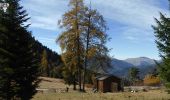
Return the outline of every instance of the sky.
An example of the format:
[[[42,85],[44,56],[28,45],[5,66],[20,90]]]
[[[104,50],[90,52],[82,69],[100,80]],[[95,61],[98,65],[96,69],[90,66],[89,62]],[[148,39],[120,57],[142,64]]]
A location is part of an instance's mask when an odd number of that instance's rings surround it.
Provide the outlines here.
[[[102,14],[105,19],[107,23],[107,27],[110,29],[106,32],[111,39],[106,45],[111,49],[110,53],[109,53],[112,57],[123,60],[123,59],[141,57],[148,57],[154,59],[159,60],[159,53],[157,48],[155,42],[154,32],[151,25],[156,25],[154,18],[159,18],[159,13],[161,12],[167,16],[169,16],[169,11],[168,0],[91,0],[91,1],[92,9],[96,9]],[[60,20],[65,12],[69,10],[69,5],[68,7],[69,0],[21,0],[21,4],[27,12],[31,18],[28,23],[32,23],[29,29],[32,33],[32,35],[44,45],[55,51],[61,55],[61,50],[59,45],[55,42],[58,36],[62,33],[62,29],[59,28],[58,24],[58,20]],[[90,0],[85,0],[85,5],[89,7]]]

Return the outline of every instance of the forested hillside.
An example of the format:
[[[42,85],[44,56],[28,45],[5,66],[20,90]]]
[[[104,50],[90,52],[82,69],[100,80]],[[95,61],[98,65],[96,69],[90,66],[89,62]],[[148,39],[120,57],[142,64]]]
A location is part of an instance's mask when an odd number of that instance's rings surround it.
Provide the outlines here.
[[[35,50],[38,54],[39,61],[41,66],[40,71],[40,72],[42,76],[55,77],[60,78],[62,77],[61,72],[61,67],[58,65],[62,64],[61,56],[57,53],[53,51],[47,47],[43,45],[38,41],[34,39],[32,40],[35,42],[35,46],[34,48]]]

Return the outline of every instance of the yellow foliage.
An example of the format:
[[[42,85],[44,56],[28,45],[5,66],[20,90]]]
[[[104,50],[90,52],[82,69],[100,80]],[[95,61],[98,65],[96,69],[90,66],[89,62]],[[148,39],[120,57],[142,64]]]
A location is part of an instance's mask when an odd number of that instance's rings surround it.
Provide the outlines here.
[[[159,77],[156,77],[151,75],[147,75],[144,79],[144,85],[152,86],[159,85],[161,82]]]

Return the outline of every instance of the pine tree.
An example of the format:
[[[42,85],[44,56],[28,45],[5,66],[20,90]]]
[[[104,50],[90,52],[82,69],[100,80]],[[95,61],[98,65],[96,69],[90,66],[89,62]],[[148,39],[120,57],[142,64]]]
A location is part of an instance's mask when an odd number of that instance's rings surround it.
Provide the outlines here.
[[[23,10],[23,7],[19,5],[19,0],[1,0],[1,2],[9,3],[9,8],[8,6],[7,12],[0,11],[0,63],[0,99],[4,99],[8,100],[15,99],[29,100],[36,93],[35,89],[38,83],[37,76],[38,78],[38,70],[39,66],[38,62],[37,53],[33,48],[36,46],[34,45],[35,41],[31,35],[31,34],[27,29],[28,25],[24,24],[29,18],[27,13],[26,15],[26,10]]]
[[[170,89],[170,76],[169,78],[170,74],[170,18],[167,17],[161,13],[160,14],[160,18],[159,20],[155,18],[157,24],[156,26],[152,26],[154,30],[156,39],[156,43],[160,53],[160,57],[162,58],[162,62],[159,66],[158,69],[159,75]]]
[[[4,99],[4,98],[8,100],[14,95],[14,92],[11,86],[10,87],[10,82],[11,80],[9,76],[12,76],[13,74],[13,68],[10,68],[9,62],[10,64],[12,61],[13,56],[14,56],[9,50],[5,49],[7,46],[7,45],[11,45],[10,42],[9,38],[8,40],[9,33],[8,35],[7,30],[2,24],[4,13],[4,12],[1,8],[0,10],[0,23],[1,21],[0,26],[0,99]],[[3,67],[4,66],[6,67]]]

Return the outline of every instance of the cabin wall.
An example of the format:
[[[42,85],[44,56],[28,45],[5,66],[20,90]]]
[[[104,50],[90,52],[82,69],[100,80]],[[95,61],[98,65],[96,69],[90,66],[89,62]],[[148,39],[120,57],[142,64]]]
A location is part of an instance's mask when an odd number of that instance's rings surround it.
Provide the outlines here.
[[[121,84],[121,80],[115,77],[110,77],[108,78],[107,78],[103,80],[97,80],[96,82],[96,86],[97,90],[104,93],[107,92],[115,92],[123,90],[122,89]]]
[[[116,78],[112,78],[113,81],[111,82],[117,83],[117,89],[118,91],[122,91],[121,80]]]
[[[110,78],[108,78],[104,80],[104,86],[103,84],[104,89],[103,92],[111,92],[111,85],[112,79]]]
[[[98,81],[98,91],[103,92],[104,90],[104,86],[103,81]]]

